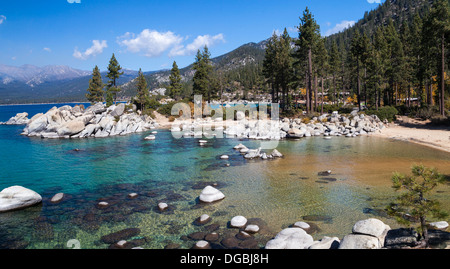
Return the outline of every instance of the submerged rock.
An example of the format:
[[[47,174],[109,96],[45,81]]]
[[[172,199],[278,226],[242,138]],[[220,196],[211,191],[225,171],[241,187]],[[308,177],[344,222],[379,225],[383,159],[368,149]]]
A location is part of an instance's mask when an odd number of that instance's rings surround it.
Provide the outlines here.
[[[55,194],[51,199],[50,202],[53,203],[57,203],[61,202],[64,197],[64,193],[59,193]]]
[[[25,188],[21,186],[13,186],[3,189],[0,193],[0,212],[4,212],[13,210],[20,209],[34,205],[40,203],[42,200],[42,196],[32,190]]]
[[[126,240],[132,237],[136,236],[140,233],[140,229],[138,228],[128,228],[106,235],[105,235],[101,237],[101,241],[107,244],[112,244],[118,242],[122,240]]]

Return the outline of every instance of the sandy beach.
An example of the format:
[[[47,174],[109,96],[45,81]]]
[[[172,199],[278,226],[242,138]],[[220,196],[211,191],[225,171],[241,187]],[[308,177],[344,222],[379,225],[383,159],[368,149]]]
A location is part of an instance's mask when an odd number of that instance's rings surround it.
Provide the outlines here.
[[[374,134],[377,136],[407,141],[424,145],[448,152],[450,152],[450,127],[446,126],[433,126],[429,124],[429,121],[425,121],[403,117],[398,117],[396,122],[388,124],[388,127]]]

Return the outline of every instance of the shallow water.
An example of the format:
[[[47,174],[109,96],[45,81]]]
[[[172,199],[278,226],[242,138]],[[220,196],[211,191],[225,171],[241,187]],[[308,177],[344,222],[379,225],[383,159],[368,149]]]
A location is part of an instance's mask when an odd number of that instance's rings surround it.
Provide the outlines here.
[[[139,228],[140,232],[129,239],[144,248],[162,248],[174,244],[179,248],[191,248],[195,241],[185,237],[194,232],[205,231],[213,228],[193,225],[195,219],[205,213],[213,217],[209,224],[218,224],[220,237],[233,236],[238,231],[226,227],[233,216],[242,215],[257,222],[264,228],[255,237],[259,247],[282,229],[302,220],[317,225],[312,235],[316,241],[325,236],[342,237],[350,232],[355,221],[371,217],[379,218],[392,227],[398,226],[394,221],[378,213],[395,196],[390,179],[394,171],[409,173],[411,165],[419,163],[438,168],[441,173],[450,175],[450,154],[415,144],[375,137],[360,137],[354,138],[334,137],[330,140],[314,137],[293,141],[281,141],[276,149],[285,155],[282,159],[264,161],[246,160],[232,148],[240,142],[251,148],[258,148],[259,141],[228,139],[212,139],[204,146],[199,146],[197,138],[174,139],[168,130],[159,130],[155,142],[142,139],[149,133],[101,139],[67,140],[49,140],[19,136],[23,126],[0,126],[0,189],[17,184],[37,191],[45,198],[41,205],[22,210],[0,214],[0,248],[66,248],[70,239],[78,240],[82,248],[106,248],[111,245],[102,241],[102,236],[127,228]],[[204,186],[215,183],[225,195],[226,199],[211,205],[200,205],[197,198]],[[450,185],[440,186],[436,195],[446,211],[450,213]],[[58,191],[66,194],[65,200],[55,206],[48,200]],[[168,211],[161,213],[155,208],[159,202],[166,202],[170,206]],[[106,210],[97,207],[98,201],[107,201],[110,205]],[[332,175],[318,176],[319,171],[332,170]],[[139,197],[131,199],[126,196],[134,191]],[[221,154],[229,154],[230,160],[219,159]]]

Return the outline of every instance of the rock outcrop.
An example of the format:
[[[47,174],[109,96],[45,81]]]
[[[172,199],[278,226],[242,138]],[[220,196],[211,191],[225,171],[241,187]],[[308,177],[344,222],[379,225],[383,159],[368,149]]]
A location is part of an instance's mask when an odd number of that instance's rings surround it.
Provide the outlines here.
[[[17,113],[16,116],[10,118],[8,121],[4,122],[0,122],[0,125],[23,125],[27,124],[30,120],[28,118],[28,113],[24,112],[22,113]]]
[[[113,105],[107,108],[103,103],[97,103],[85,109],[81,106],[76,106],[72,107],[67,105],[59,108],[55,107],[52,108],[44,114],[40,113],[31,118],[24,129],[22,135],[46,138],[84,138],[93,137],[98,138],[144,132],[158,126],[156,122],[148,116],[138,114],[134,112],[130,113],[125,113],[125,104]]]

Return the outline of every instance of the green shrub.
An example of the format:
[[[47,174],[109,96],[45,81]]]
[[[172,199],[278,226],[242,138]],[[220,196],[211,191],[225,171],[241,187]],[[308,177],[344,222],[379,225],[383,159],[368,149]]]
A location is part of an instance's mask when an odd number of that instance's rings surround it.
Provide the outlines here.
[[[167,104],[161,105],[157,110],[159,113],[163,115],[168,117],[171,116],[172,107],[178,102],[174,101]]]
[[[367,115],[376,115],[382,121],[387,120],[391,123],[394,119],[395,121],[395,116],[399,114],[398,110],[394,107],[388,106],[384,106],[386,107],[380,107],[378,111],[376,110],[368,110],[364,113]]]

